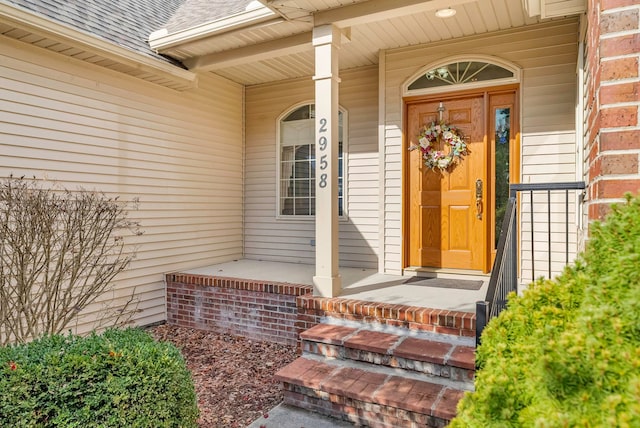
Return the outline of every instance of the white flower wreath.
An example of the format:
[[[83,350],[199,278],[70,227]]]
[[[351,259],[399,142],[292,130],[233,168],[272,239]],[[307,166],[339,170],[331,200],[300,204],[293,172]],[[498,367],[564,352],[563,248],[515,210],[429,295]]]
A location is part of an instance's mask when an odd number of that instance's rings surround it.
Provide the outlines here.
[[[460,162],[463,156],[468,154],[467,145],[458,129],[441,121],[438,125],[433,121],[430,126],[424,126],[421,130],[418,136],[419,145],[414,145],[409,148],[411,150],[420,149],[425,165],[433,170],[438,169],[443,172],[453,165]],[[449,145],[449,150],[436,150],[436,146],[440,140],[443,144],[443,148]]]

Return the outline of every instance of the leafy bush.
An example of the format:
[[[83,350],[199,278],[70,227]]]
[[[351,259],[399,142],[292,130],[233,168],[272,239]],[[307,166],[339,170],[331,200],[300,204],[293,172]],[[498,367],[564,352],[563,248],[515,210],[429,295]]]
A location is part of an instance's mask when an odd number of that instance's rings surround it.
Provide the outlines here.
[[[0,348],[0,426],[21,427],[176,427],[195,428],[198,411],[193,383],[180,353],[172,344],[155,342],[148,333],[138,329],[110,329],[100,335],[94,334],[84,338],[72,335],[53,335],[43,337],[30,343]]]
[[[612,206],[612,210],[603,223],[595,223],[590,230],[591,239],[576,263],[554,280],[537,281],[520,297],[512,296],[507,310],[490,322],[483,334],[483,341],[476,354],[480,369],[476,374],[476,392],[465,396],[458,406],[458,417],[452,421],[451,427],[640,427],[640,199],[627,195],[627,203]]]

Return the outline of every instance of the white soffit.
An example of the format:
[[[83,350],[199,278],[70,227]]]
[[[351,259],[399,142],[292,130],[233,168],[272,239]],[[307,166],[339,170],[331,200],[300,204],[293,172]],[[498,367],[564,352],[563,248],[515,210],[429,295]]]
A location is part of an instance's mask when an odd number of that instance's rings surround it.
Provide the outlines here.
[[[530,17],[539,16],[543,19],[554,18],[577,15],[586,12],[587,8],[587,0],[522,0],[523,7],[526,10]]]
[[[269,19],[232,26],[212,32],[202,37],[197,36],[159,49],[161,53],[181,61],[193,71],[210,71],[240,83],[250,85],[313,75],[313,50],[310,43],[310,35],[314,24],[333,23],[350,35],[340,49],[340,69],[346,69],[376,65],[379,58],[378,52],[382,49],[394,49],[439,42],[500,31],[510,30],[542,22],[539,15],[531,16],[525,7],[525,0],[295,0],[260,0],[274,14]],[[435,17],[435,10],[452,6],[458,12],[452,18],[442,19]]]
[[[541,9],[541,16],[543,19],[550,18],[555,18],[576,15],[586,12],[587,8],[587,0],[542,0]]]

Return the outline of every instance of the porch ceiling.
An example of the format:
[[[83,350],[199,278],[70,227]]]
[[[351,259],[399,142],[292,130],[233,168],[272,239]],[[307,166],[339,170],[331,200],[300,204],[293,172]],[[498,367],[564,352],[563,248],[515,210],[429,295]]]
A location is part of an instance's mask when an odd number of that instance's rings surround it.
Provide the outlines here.
[[[314,75],[314,53],[311,44],[311,33],[314,25],[333,23],[344,33],[339,63],[342,70],[378,64],[380,50],[447,41],[458,38],[517,28],[584,12],[587,0],[258,0],[231,0],[226,10],[233,15],[221,18],[214,14],[199,17],[201,21],[215,20],[211,22],[190,21],[192,26],[181,26],[180,20],[167,22],[167,28],[149,34],[149,47],[144,43],[133,48],[76,27],[68,22],[24,8],[24,3],[36,7],[38,1],[0,0],[0,36],[11,38],[177,90],[187,90],[197,85],[197,72],[211,72],[245,85],[252,85],[294,78],[308,77]],[[443,19],[435,17],[436,10],[453,7],[457,12],[454,17]],[[217,8],[207,0],[194,0],[198,7]]]
[[[260,0],[273,14],[255,23],[220,31],[206,37],[183,38],[178,44],[157,47],[160,53],[182,61],[191,71],[209,71],[246,85],[252,85],[293,78],[307,77],[314,74],[314,54],[311,42],[311,33],[314,25],[333,23],[343,30],[344,35],[340,52],[339,64],[342,70],[377,64],[380,49],[391,49],[450,40],[531,25],[554,18],[542,19],[539,15],[531,17],[525,6],[530,0],[403,0]],[[453,7],[457,13],[451,18],[441,19],[434,16],[437,9]]]

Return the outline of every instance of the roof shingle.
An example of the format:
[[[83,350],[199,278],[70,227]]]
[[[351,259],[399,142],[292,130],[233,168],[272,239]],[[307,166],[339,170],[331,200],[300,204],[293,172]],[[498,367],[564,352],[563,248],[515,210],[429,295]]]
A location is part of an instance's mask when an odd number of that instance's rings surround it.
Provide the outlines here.
[[[255,0],[185,0],[177,11],[168,21],[164,27],[171,33],[194,27],[203,24],[221,19],[246,10],[247,6]]]
[[[88,0],[76,1],[54,0],[0,0],[7,4],[13,5],[41,15],[55,21],[85,32],[142,54],[171,61],[157,54],[150,49],[148,43],[148,37],[154,31],[163,27],[183,4],[187,0]]]

